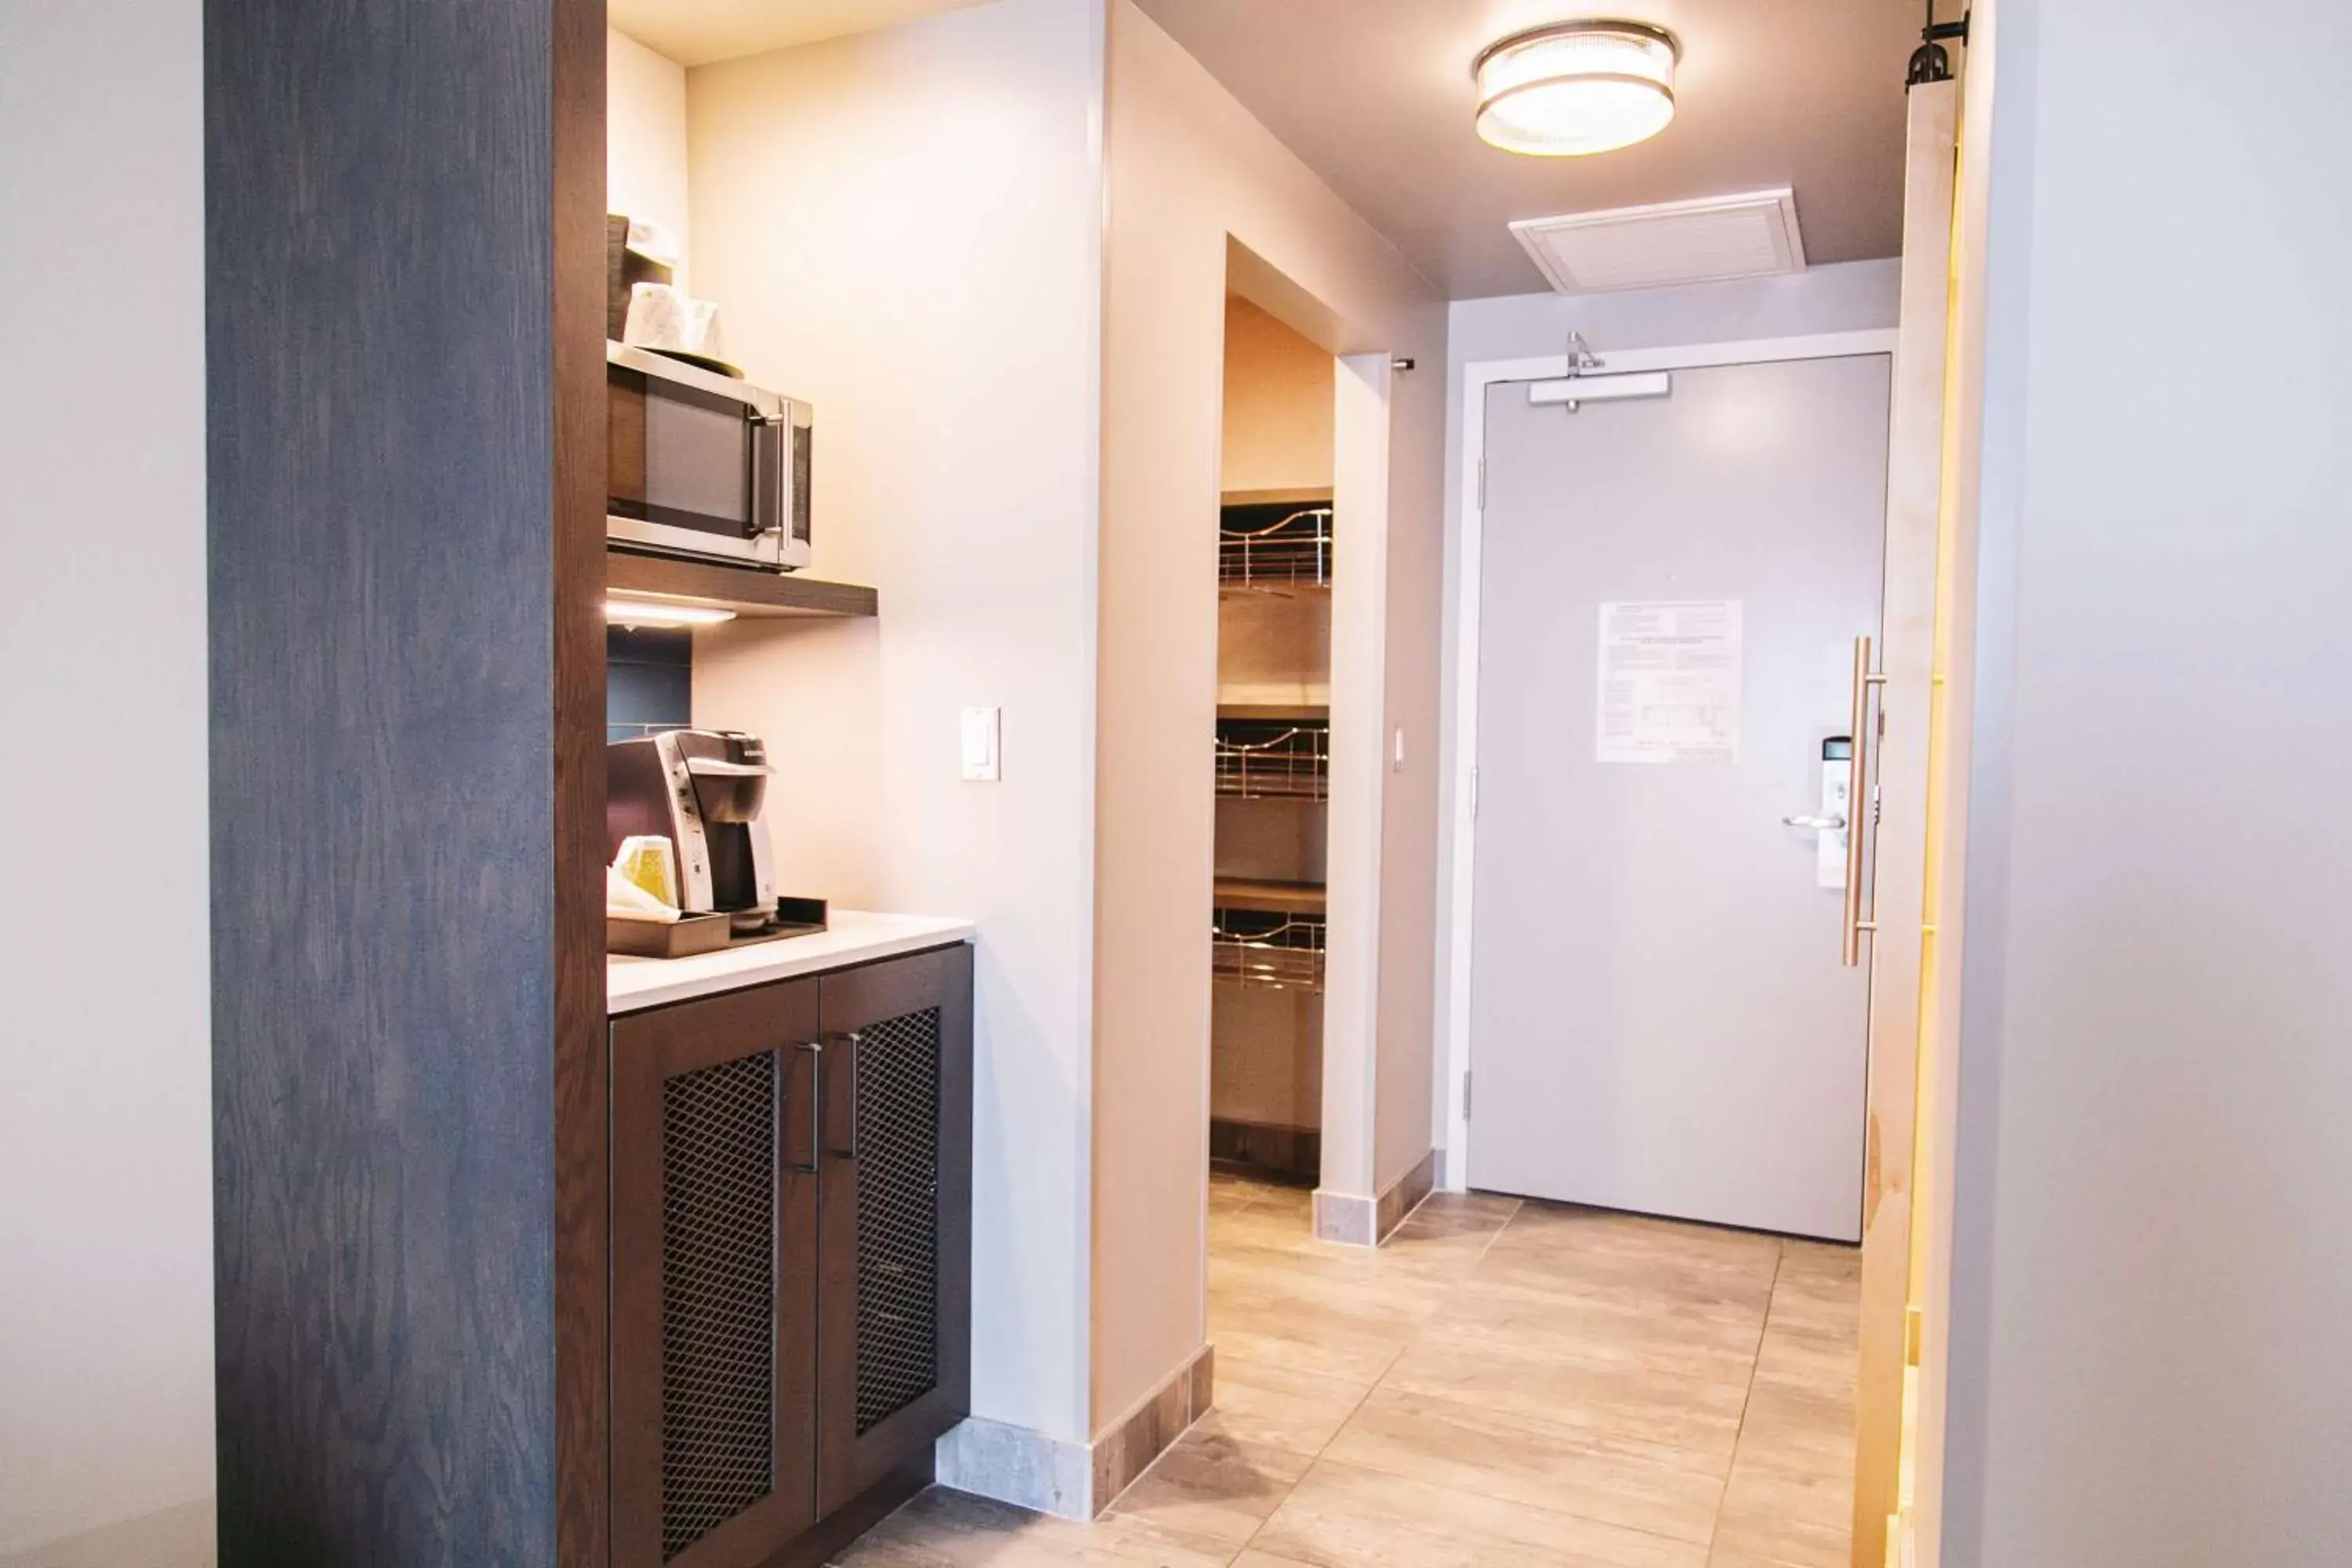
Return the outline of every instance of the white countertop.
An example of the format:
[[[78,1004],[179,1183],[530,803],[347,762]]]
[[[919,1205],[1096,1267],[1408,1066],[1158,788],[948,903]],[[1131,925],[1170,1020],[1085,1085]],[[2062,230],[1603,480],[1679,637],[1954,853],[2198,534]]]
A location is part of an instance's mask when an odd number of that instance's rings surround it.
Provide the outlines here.
[[[833,910],[827,931],[677,959],[658,959],[620,955],[607,956],[608,1016],[624,1014],[699,996],[842,967],[971,939],[976,928],[971,921],[947,918]]]

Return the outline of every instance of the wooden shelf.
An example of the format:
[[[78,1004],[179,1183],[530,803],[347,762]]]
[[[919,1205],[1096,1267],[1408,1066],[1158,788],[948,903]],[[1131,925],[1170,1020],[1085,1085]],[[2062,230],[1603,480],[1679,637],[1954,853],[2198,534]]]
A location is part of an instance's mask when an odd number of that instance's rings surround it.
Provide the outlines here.
[[[803,575],[607,550],[607,591],[664,601],[729,609],[745,618],[870,617],[878,615],[878,594],[871,587],[812,579]]]
[[[1224,490],[1221,492],[1221,507],[1272,505],[1276,504],[1331,506],[1334,502],[1334,492],[1330,488],[1307,488]]]
[[[1328,703],[1291,702],[1232,702],[1219,701],[1215,714],[1219,720],[1255,721],[1277,722],[1328,722],[1330,710]]]
[[[1298,581],[1276,581],[1269,583],[1249,583],[1222,580],[1219,584],[1220,600],[1244,597],[1299,599],[1331,596],[1332,587],[1328,582]]]
[[[1272,913],[1324,915],[1326,909],[1326,890],[1324,885],[1221,877],[1214,881],[1213,905],[1219,909]]]

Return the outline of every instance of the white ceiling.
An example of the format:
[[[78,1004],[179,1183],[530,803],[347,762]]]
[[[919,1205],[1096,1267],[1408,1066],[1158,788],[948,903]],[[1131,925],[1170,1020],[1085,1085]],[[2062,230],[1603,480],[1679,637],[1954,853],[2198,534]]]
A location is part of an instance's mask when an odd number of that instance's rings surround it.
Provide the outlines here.
[[[1915,0],[1137,0],[1141,7],[1452,299],[1541,290],[1547,282],[1506,226],[1515,219],[1793,186],[1808,259],[1817,264],[1898,254],[1906,67],[1923,16]],[[1682,41],[1675,122],[1653,142],[1587,158],[1532,158],[1495,151],[1475,136],[1471,61],[1482,46],[1516,28],[1596,14],[1671,28]]]
[[[613,27],[679,64],[690,67],[864,31],[980,4],[984,0],[607,0],[607,20]]]

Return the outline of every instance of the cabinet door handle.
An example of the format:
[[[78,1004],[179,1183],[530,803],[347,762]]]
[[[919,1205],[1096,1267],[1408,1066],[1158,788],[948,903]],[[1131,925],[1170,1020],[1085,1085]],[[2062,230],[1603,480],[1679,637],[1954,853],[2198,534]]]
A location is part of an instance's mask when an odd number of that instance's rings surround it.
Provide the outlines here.
[[[795,1067],[804,1052],[809,1059],[807,1106],[808,1158],[805,1163],[786,1157],[785,1167],[791,1173],[813,1175],[818,1173],[822,1142],[822,1084],[823,1046],[821,1042],[795,1042],[790,1048]],[[787,1101],[790,1093],[788,1077]]]
[[[841,1037],[842,1043],[848,1048],[849,1105],[848,1115],[849,1133],[845,1157],[854,1161],[859,1158],[860,1124],[861,1121],[863,1030],[853,1030]]]
[[[826,1037],[835,1070],[846,1072],[848,1088],[847,1134],[845,1142],[826,1144],[826,1153],[854,1161],[859,1157],[860,1070],[862,1031],[853,1030]]]

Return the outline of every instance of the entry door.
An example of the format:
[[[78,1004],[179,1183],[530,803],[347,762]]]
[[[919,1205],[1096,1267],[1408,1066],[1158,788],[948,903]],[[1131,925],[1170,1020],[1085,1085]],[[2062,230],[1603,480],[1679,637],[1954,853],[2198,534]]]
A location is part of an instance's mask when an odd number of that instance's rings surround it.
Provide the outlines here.
[[[1563,405],[1533,403],[1527,384],[1498,384],[1488,392],[1481,569],[1468,1178],[1481,1189],[1847,1241],[1859,1239],[1865,1104],[1867,976],[1840,964],[1842,890],[1822,884],[1820,833],[1783,820],[1823,812],[1823,747],[1848,731],[1853,638],[1878,628],[1890,366],[1874,355],[1677,371],[1666,398]]]

